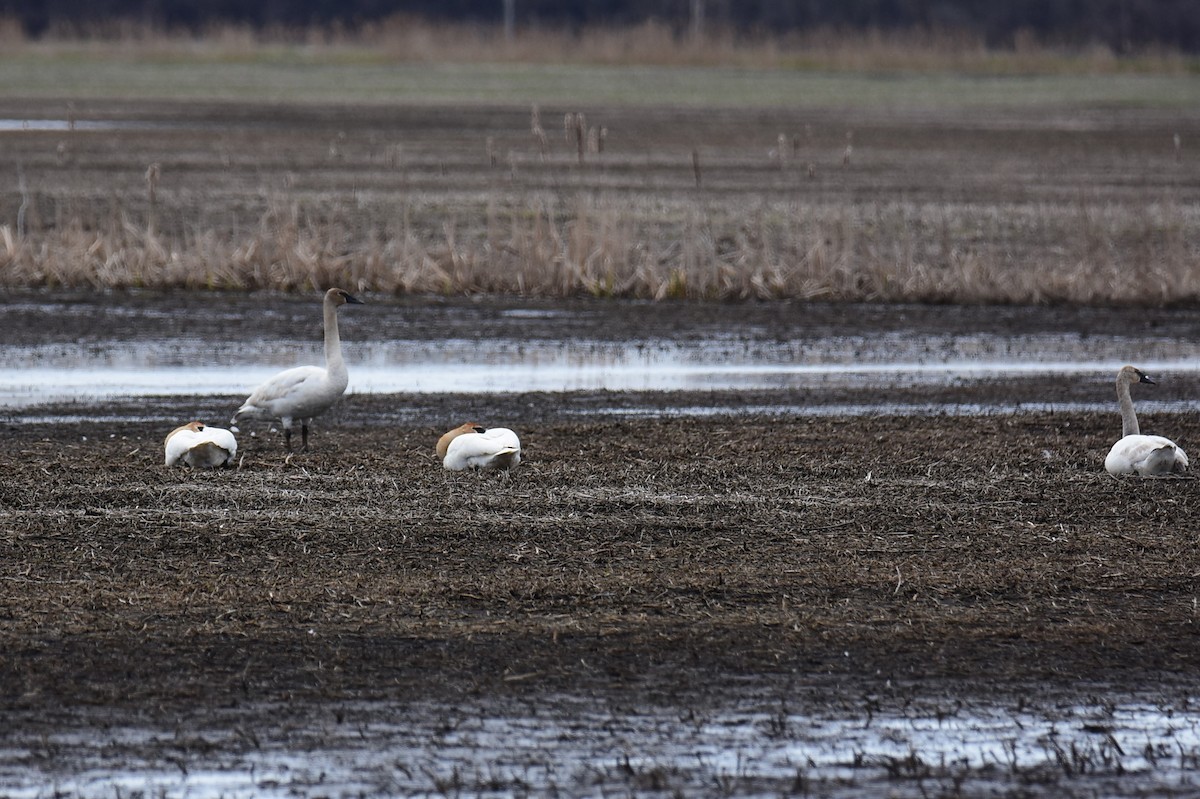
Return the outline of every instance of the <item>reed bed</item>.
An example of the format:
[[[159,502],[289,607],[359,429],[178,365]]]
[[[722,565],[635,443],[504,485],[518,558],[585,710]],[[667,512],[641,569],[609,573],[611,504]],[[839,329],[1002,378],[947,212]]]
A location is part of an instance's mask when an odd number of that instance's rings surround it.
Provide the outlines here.
[[[0,195],[0,286],[309,291],[336,283],[372,292],[719,301],[790,298],[842,301],[1120,305],[1190,305],[1200,299],[1200,193],[1189,142],[1200,137],[1200,117],[1188,112],[1010,110],[995,128],[960,110],[869,116],[859,112],[765,112],[659,109],[459,108],[398,113],[376,109],[287,107],[284,125],[245,105],[227,104],[196,110],[205,126],[150,131],[26,132],[11,134],[0,166],[19,176],[15,189]],[[178,120],[179,107],[132,103],[124,112]]]
[[[11,287],[310,291],[335,284],[398,295],[495,293],[545,297],[589,296],[665,300],[812,299],[842,301],[1120,305],[1187,304],[1200,299],[1200,280],[1195,269],[1200,222],[1195,211],[1170,204],[1137,211],[1098,205],[1072,209],[1035,205],[998,212],[906,203],[820,206],[792,203],[766,204],[740,219],[696,203],[673,209],[674,215],[652,219],[613,200],[577,198],[565,208],[536,207],[482,210],[484,225],[446,221],[440,229],[420,227],[402,218],[381,229],[359,232],[314,219],[285,204],[266,212],[253,231],[239,235],[205,228],[178,235],[160,233],[125,216],[109,228],[93,229],[78,223],[21,237],[10,225],[0,226],[0,285]]]

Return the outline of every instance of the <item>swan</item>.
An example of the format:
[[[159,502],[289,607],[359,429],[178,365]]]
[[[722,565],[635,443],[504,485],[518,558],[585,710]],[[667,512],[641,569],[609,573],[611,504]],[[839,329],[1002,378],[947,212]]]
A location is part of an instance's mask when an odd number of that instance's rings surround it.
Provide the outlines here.
[[[1112,475],[1136,474],[1142,476],[1156,476],[1182,472],[1188,468],[1188,458],[1185,452],[1169,439],[1161,436],[1140,434],[1139,424],[1136,417],[1130,392],[1131,385],[1135,383],[1156,384],[1148,376],[1135,367],[1128,365],[1120,369],[1117,376],[1116,386],[1123,426],[1123,437],[1114,444],[1105,460],[1105,469]]]
[[[172,430],[165,439],[165,462],[167,466],[176,466],[182,464],[195,468],[211,468],[231,464],[237,452],[237,442],[232,432],[226,429],[208,426],[197,420]]]
[[[298,419],[301,425],[302,449],[308,450],[308,421],[331,407],[344,392],[348,384],[348,373],[342,354],[337,318],[337,309],[346,304],[364,304],[359,300],[341,288],[331,288],[325,293],[323,302],[324,340],[326,367],[300,366],[280,372],[256,388],[230,421],[235,427],[242,418],[279,418],[284,431],[286,449],[291,450],[292,423]]]
[[[516,433],[506,428],[495,428],[487,429],[474,423],[466,423],[442,435],[436,445],[436,452],[447,470],[484,469],[509,470],[515,468],[521,461],[521,445]]]

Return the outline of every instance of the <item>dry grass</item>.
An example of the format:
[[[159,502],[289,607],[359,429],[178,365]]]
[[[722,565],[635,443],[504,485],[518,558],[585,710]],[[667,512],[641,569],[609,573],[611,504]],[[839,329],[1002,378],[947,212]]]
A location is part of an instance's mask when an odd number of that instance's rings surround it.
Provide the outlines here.
[[[196,109],[206,127],[142,131],[35,132],[10,134],[1,165],[20,177],[15,191],[0,197],[0,286],[307,290],[335,283],[388,293],[499,293],[555,297],[583,295],[664,299],[727,300],[762,298],[983,303],[1183,304],[1200,298],[1195,265],[1200,255],[1200,195],[1190,143],[1200,138],[1200,120],[1192,114],[1156,115],[1135,111],[1009,111],[995,128],[957,111],[873,115],[824,111],[774,112],[753,118],[743,111],[596,108],[588,111],[470,108],[431,111],[288,108],[286,125],[245,106],[225,105]],[[177,116],[180,109],[150,104],[118,113]],[[564,134],[556,120],[573,120]]]
[[[793,298],[826,300],[1154,305],[1191,303],[1200,298],[1200,284],[1194,270],[1197,215],[1176,205],[1141,209],[1133,216],[1123,209],[1032,206],[1007,214],[901,203],[866,208],[789,203],[765,204],[741,220],[696,202],[673,210],[675,218],[653,219],[617,202],[579,197],[566,208],[492,209],[483,227],[448,221],[437,231],[404,223],[361,237],[341,226],[317,221],[284,204],[264,214],[253,233],[236,238],[223,231],[202,230],[177,238],[125,218],[108,230],[89,229],[79,223],[22,238],[9,226],[0,226],[0,286],[306,291],[334,284],[397,294],[499,293],[549,297],[592,296],[663,299],[728,300]],[[980,240],[964,247],[956,230],[979,231]]]

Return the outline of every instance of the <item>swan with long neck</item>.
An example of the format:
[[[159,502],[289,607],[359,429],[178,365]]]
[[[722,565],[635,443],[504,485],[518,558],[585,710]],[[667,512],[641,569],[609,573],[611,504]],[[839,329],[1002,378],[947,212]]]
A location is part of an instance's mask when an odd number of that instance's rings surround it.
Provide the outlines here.
[[[237,454],[237,442],[232,432],[225,429],[208,426],[197,420],[175,429],[167,436],[164,443],[166,466],[186,465],[193,468],[212,468],[229,465]]]
[[[521,446],[517,434],[509,428],[485,428],[472,422],[468,422],[442,435],[436,445],[436,451],[446,469],[457,471],[468,469],[497,470],[507,471],[515,468],[521,462]]]
[[[1105,460],[1105,469],[1112,475],[1123,475],[1158,476],[1184,472],[1188,466],[1188,458],[1185,452],[1171,440],[1161,436],[1141,434],[1131,395],[1131,386],[1136,383],[1155,384],[1147,375],[1137,368],[1127,365],[1117,373],[1116,388],[1122,423],[1122,438],[1113,445]]]
[[[337,312],[342,305],[364,303],[340,288],[331,288],[324,294],[323,309],[325,367],[301,366],[280,372],[256,388],[231,419],[234,425],[244,418],[273,418],[281,420],[287,449],[291,450],[291,439],[294,422],[299,419],[302,436],[302,450],[308,450],[308,422],[314,417],[330,408],[343,394],[348,385],[348,373],[342,353]]]

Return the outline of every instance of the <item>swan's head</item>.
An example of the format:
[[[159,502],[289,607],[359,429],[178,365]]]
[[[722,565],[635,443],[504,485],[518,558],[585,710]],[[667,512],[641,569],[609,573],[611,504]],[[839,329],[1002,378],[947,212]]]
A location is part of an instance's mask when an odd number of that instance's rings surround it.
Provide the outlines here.
[[[439,459],[444,459],[446,455],[450,442],[461,435],[471,433],[481,433],[486,432],[486,428],[473,422],[468,422],[447,432],[440,437],[436,445],[436,449]]]
[[[1144,383],[1156,386],[1156,382],[1139,369],[1131,365],[1127,365],[1122,367],[1118,374],[1118,382],[1127,384]]]
[[[326,293],[325,298],[326,302],[332,303],[336,308],[346,304],[364,304],[363,302],[344,290],[339,288],[330,288]]]
[[[205,425],[199,421],[194,421],[176,428],[170,432],[166,438],[169,440],[172,436],[179,432],[187,430],[198,433],[205,429]]]

